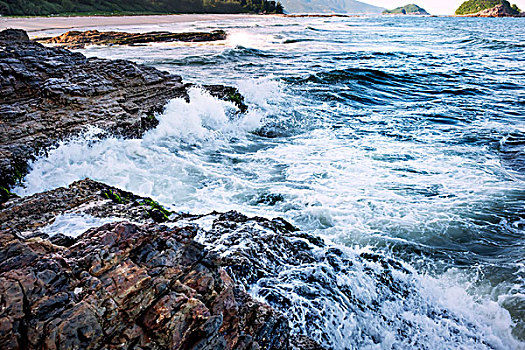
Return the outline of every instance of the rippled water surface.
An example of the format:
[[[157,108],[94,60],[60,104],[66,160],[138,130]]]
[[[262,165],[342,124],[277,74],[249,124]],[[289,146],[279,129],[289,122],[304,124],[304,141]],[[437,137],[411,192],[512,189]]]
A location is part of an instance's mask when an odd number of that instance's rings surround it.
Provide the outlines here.
[[[88,177],[151,197],[176,210],[204,213],[232,209],[268,217],[282,216],[306,231],[344,248],[347,258],[344,269],[330,272],[318,266],[303,266],[299,278],[294,269],[285,267],[270,285],[276,290],[287,290],[293,307],[274,306],[288,313],[297,332],[308,334],[331,348],[525,349],[525,324],[525,20],[509,18],[492,19],[389,17],[331,18],[264,18],[115,28],[129,31],[170,30],[175,31],[225,29],[230,35],[226,42],[181,44],[177,43],[130,47],[92,47],[81,51],[88,56],[129,59],[182,75],[186,81],[235,85],[241,90],[251,110],[247,115],[235,115],[233,105],[217,100],[196,89],[191,91],[191,103],[173,99],[159,118],[161,123],[141,140],[106,139],[92,143],[92,134],[65,143],[36,162],[19,193],[29,194]],[[366,251],[400,263],[393,276],[402,292],[389,291],[386,280],[371,273],[357,260]],[[351,289],[360,299],[378,306],[359,308],[353,302],[331,297],[345,288]],[[316,327],[308,324],[308,314],[314,310],[327,321]],[[287,288],[292,284],[317,291],[308,295]],[[260,284],[250,287],[253,295],[263,298]],[[325,282],[303,277],[324,275]]]

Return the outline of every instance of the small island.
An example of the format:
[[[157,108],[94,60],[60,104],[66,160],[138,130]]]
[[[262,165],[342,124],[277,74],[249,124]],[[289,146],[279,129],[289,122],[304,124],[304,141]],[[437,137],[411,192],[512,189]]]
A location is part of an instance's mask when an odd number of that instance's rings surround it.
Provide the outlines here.
[[[409,4],[404,6],[396,8],[392,10],[387,10],[383,11],[383,14],[389,14],[410,15],[430,15],[426,10],[422,8],[415,4]]]
[[[459,8],[455,11],[455,15],[459,16],[474,17],[521,17],[525,16],[517,6],[516,4],[511,5],[508,1],[504,0],[467,0],[461,4]]]

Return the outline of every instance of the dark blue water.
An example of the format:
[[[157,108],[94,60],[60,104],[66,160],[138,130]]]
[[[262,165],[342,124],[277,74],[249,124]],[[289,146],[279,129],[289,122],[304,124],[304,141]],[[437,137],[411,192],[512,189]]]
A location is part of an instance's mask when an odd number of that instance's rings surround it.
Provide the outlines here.
[[[26,178],[25,194],[62,185],[86,176],[150,196],[175,209],[196,212],[236,209],[249,214],[285,217],[305,231],[347,248],[349,269],[326,277],[340,290],[349,288],[363,300],[375,300],[381,307],[366,310],[328,298],[326,284],[311,284],[320,293],[309,301],[285,288],[305,281],[291,279],[286,266],[270,285],[276,290],[288,290],[293,306],[286,308],[298,332],[305,333],[334,348],[524,349],[525,325],[525,20],[520,18],[477,19],[473,18],[390,17],[350,18],[285,18],[265,17],[211,22],[119,28],[127,31],[225,29],[230,35],[228,41],[209,44],[175,44],[140,47],[95,47],[82,51],[88,55],[136,60],[183,76],[186,81],[228,84],[240,87],[250,107],[250,114],[241,117],[231,112],[232,107],[199,91],[192,92],[192,102],[172,101],[155,129],[142,140],[111,139],[92,144],[82,139],[66,143],[33,165],[35,170]],[[404,293],[393,293],[383,288],[385,281],[367,272],[357,259],[365,251],[398,261],[405,267],[395,276]],[[327,321],[320,325],[308,325],[307,311],[316,310]],[[301,273],[325,274],[320,267],[304,266]],[[261,297],[257,284],[250,291]]]

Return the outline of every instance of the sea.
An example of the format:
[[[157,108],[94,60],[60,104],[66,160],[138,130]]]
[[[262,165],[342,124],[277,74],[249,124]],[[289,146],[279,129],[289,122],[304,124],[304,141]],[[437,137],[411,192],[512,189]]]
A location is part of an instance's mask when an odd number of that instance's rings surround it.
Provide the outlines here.
[[[137,46],[91,46],[78,51],[89,57],[130,60],[183,76],[185,82],[236,86],[250,109],[241,115],[232,103],[218,100],[196,86],[190,90],[190,102],[174,98],[157,117],[160,123],[140,140],[100,136],[100,130],[90,128],[83,135],[64,141],[31,164],[32,169],[15,192],[28,196],[88,177],[154,199],[173,211],[195,213],[236,210],[249,216],[282,217],[306,233],[322,238],[327,248],[345,251],[344,268],[329,274],[325,266],[306,266],[302,271],[313,278],[293,279],[299,266],[284,266],[270,286],[285,292],[289,301],[286,307],[265,298],[258,283],[246,287],[249,293],[286,314],[295,333],[309,336],[330,349],[525,349],[525,20],[521,18],[474,18],[395,16],[300,18],[256,16],[202,21],[85,28],[134,32],[159,31],[208,31],[223,28],[228,34],[227,40],[207,43],[166,43]],[[360,259],[366,252],[397,263],[389,278],[364,267]],[[58,224],[80,228],[98,224],[96,219],[69,215]],[[369,306],[342,297],[344,289]],[[65,30],[46,30],[37,35],[57,35]],[[306,294],[297,293],[296,284],[311,291]],[[310,314],[321,315],[311,323]]]

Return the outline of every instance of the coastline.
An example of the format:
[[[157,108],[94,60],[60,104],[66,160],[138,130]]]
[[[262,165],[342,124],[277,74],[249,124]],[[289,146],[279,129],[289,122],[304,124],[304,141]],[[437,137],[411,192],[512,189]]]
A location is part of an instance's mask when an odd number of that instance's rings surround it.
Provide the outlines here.
[[[0,348],[42,347],[43,338],[62,347],[89,348],[88,339],[102,347],[125,343],[141,347],[188,347],[196,342],[210,346],[317,349],[362,347],[366,344],[433,347],[432,336],[439,333],[442,346],[458,347],[462,344],[520,349],[523,329],[520,298],[503,288],[517,279],[499,280],[518,265],[520,251],[505,248],[506,258],[484,265],[485,241],[497,249],[502,235],[512,243],[522,226],[513,213],[519,213],[521,187],[506,177],[520,167],[519,146],[519,89],[519,40],[498,40],[501,26],[521,28],[513,21],[428,20],[366,18],[355,22],[343,20],[277,20],[280,15],[220,15],[220,20],[176,20],[163,23],[173,31],[222,29],[234,35],[224,44],[97,47],[68,55],[65,48],[41,45],[44,36],[67,30],[91,30],[91,26],[32,30],[29,36],[41,38],[32,44],[10,43],[1,46],[12,55],[0,63],[6,83],[19,82],[0,103],[15,105],[6,121],[20,120],[39,133],[45,128],[53,138],[72,123],[95,122],[109,129],[110,140],[86,137],[39,161],[32,176],[49,187],[26,192],[14,190],[3,204],[0,182],[0,224],[7,228],[0,236],[4,254],[0,259],[0,285],[8,305],[2,312],[16,331],[0,341]],[[153,69],[188,76],[188,82],[238,85],[253,112],[266,111],[280,124],[267,122],[246,125],[243,115],[232,109],[235,132],[217,125],[227,109],[197,94],[188,101],[167,108],[169,115],[154,110],[170,92],[188,98],[192,84],[160,76]],[[405,39],[384,52],[376,48],[392,42],[372,36],[393,23],[399,32],[408,28]],[[304,122],[325,106],[326,91],[344,97],[318,116],[331,123],[321,129]],[[197,145],[194,136],[202,125],[229,138]],[[25,110],[42,107],[50,114],[65,113],[56,124]],[[509,88],[495,88],[491,77],[479,76],[480,70],[508,78]],[[30,89],[45,102],[9,101]],[[53,169],[72,169],[76,178],[60,185],[52,179],[64,176]],[[274,80],[286,75],[286,88],[255,80],[264,73]],[[497,122],[485,118],[503,101],[510,101]],[[103,29],[134,32],[142,28],[136,22]],[[183,186],[200,191],[203,177],[208,190],[186,196],[176,188]],[[508,226],[482,226],[486,217],[507,220]],[[396,70],[400,67],[424,67],[419,77]],[[445,42],[454,54],[438,56],[434,48]],[[376,104],[380,113],[346,117]],[[300,333],[314,336],[294,339],[287,324],[291,323]],[[466,58],[465,51],[486,54],[489,59]],[[12,174],[18,182],[22,180],[17,156]],[[161,189],[129,187],[150,181]],[[344,245],[334,244],[321,231],[344,240]],[[278,216],[282,212],[294,220],[302,231]],[[486,36],[475,36],[478,24],[487,27]],[[348,95],[348,87],[361,86],[360,94]],[[162,116],[178,123],[157,126]],[[257,27],[238,26],[237,20],[257,23]],[[470,277],[484,285],[467,289]],[[34,46],[45,48],[46,53],[35,58]],[[187,157],[161,155],[189,150]],[[451,29],[435,37],[436,25]],[[487,153],[487,140],[501,146]],[[231,103],[243,97],[225,92]],[[487,102],[475,107],[469,102],[483,98]],[[258,171],[253,179],[245,180],[251,168]],[[173,328],[185,338],[169,338]],[[411,256],[430,260],[414,265]],[[119,129],[138,133],[124,135],[121,143]],[[144,129],[155,132],[141,142]],[[177,121],[186,117],[199,128]],[[368,27],[360,35],[353,24]],[[0,128],[18,135],[7,123]],[[308,313],[307,323],[294,318]],[[377,244],[376,249],[360,248],[368,243]],[[415,121],[406,118],[406,111],[417,116]],[[382,123],[383,114],[396,124]],[[189,179],[177,175],[196,171]],[[159,15],[163,17],[189,17],[194,15]],[[47,17],[31,17],[35,24]],[[346,38],[331,46],[334,37]],[[42,337],[32,337],[40,327]],[[486,240],[476,243],[480,232]],[[474,69],[461,71],[467,63]],[[382,248],[385,241],[395,248]],[[49,104],[64,106],[50,110]],[[457,241],[470,247],[458,248]],[[253,288],[247,296],[242,289]]]
[[[258,17],[262,15],[248,14],[179,14],[175,15],[135,15],[113,16],[93,16],[51,17],[0,17],[0,30],[11,28],[22,29],[29,33],[46,30],[83,28],[111,26],[134,25],[156,24],[177,23],[238,19]]]

